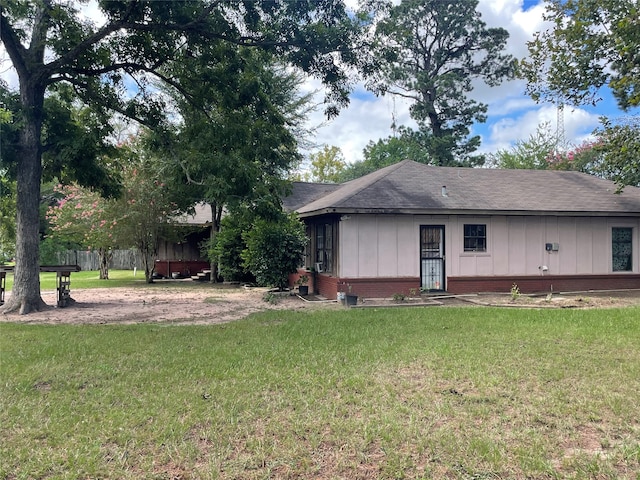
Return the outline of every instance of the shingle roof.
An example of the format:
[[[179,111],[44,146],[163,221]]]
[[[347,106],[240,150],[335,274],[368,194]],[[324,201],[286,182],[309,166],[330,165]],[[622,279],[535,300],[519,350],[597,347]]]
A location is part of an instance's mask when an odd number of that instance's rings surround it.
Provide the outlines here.
[[[325,190],[306,184],[293,185],[297,204],[294,209],[302,216],[311,216],[326,213],[459,213],[496,214],[613,215],[640,215],[640,188],[627,186],[622,194],[615,194],[616,186],[613,182],[582,173],[569,171],[483,169],[476,168],[437,167],[406,160],[360,178]],[[446,186],[446,197],[441,193]]]
[[[332,192],[341,187],[341,185],[335,184],[297,182],[293,182],[290,194],[283,199],[283,207],[287,212],[295,211],[307,204]]]

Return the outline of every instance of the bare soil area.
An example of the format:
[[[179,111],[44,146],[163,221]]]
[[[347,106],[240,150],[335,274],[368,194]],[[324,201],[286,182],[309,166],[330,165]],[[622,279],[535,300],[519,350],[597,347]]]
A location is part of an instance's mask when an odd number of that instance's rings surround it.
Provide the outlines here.
[[[43,300],[51,307],[43,311],[22,315],[16,313],[0,315],[0,322],[63,324],[121,324],[144,323],[206,324],[224,323],[244,318],[253,313],[269,310],[307,311],[317,309],[335,309],[346,308],[336,302],[322,301],[308,301],[287,293],[268,294],[267,289],[235,287],[224,288],[188,282],[173,282],[133,288],[71,289],[73,303],[64,308],[54,307],[56,300],[56,291],[42,291]],[[567,295],[539,296],[521,295],[514,299],[510,295],[488,294],[483,295],[439,296],[408,298],[402,301],[394,301],[390,299],[364,299],[358,306],[408,306],[413,305],[452,306],[465,305],[544,308],[602,308],[640,306],[640,290],[629,291],[593,292]]]
[[[212,324],[223,323],[244,318],[253,313],[272,309],[303,310],[324,306],[337,308],[337,304],[312,303],[288,294],[268,294],[269,301],[265,300],[267,289],[250,289],[238,287],[223,288],[189,282],[159,283],[146,287],[127,288],[71,289],[71,296],[73,300],[68,306],[61,308],[56,307],[56,291],[42,291],[42,298],[50,307],[43,311],[20,315],[16,313],[0,315],[0,321],[10,322],[60,324],[122,324],[145,323]]]

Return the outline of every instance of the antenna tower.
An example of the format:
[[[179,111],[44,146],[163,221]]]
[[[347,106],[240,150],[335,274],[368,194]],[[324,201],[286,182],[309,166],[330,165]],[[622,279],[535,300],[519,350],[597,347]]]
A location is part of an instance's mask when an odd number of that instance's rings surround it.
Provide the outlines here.
[[[558,101],[557,106],[556,145],[556,152],[564,152],[566,149],[566,140],[564,120],[564,104]]]
[[[397,117],[396,106],[395,97],[393,97],[392,100],[393,104],[392,117],[392,121],[391,128],[393,133],[393,137],[397,137],[397,130],[396,115]]]

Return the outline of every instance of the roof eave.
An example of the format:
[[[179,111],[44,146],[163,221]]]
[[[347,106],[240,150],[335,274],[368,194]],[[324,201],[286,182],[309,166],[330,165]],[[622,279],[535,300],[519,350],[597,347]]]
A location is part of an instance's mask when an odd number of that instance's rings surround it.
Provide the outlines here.
[[[530,210],[500,210],[478,209],[426,209],[404,208],[351,208],[329,207],[306,212],[298,212],[299,218],[308,218],[325,215],[336,214],[375,214],[390,215],[397,214],[420,215],[463,215],[486,216],[496,215],[503,216],[550,216],[573,217],[626,217],[639,216],[640,212],[614,211],[552,211]]]

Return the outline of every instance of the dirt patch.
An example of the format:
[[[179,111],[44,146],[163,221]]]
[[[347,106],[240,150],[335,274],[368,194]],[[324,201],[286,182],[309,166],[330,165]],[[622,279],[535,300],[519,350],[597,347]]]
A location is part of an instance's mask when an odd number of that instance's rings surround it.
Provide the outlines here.
[[[484,306],[492,306],[542,308],[612,308],[634,306],[640,306],[640,290],[620,290],[618,291],[597,291],[560,294],[534,295],[521,295],[513,296],[509,294],[483,294],[467,296],[457,296],[452,300],[456,302],[462,301],[472,304]]]
[[[74,303],[64,308],[53,307],[56,303],[56,291],[42,291],[42,298],[50,307],[43,311],[20,315],[16,313],[0,315],[0,321],[27,323],[68,324],[122,324],[145,323],[212,324],[228,322],[244,318],[253,313],[268,310],[308,310],[317,308],[321,305],[325,308],[339,308],[336,303],[331,304],[306,302],[298,297],[285,293],[269,294],[266,289],[257,289],[240,287],[226,288],[186,281],[185,282],[159,283],[150,286],[130,288],[72,289],[71,294]]]
[[[318,301],[306,301],[297,296],[286,293],[271,294],[265,289],[237,287],[227,288],[188,281],[160,282],[154,285],[131,288],[72,289],[71,294],[74,303],[66,308],[55,308],[56,291],[42,291],[42,298],[51,307],[43,311],[21,316],[15,313],[0,315],[0,322],[40,323],[53,324],[121,324],[144,323],[208,324],[224,323],[244,318],[253,313],[269,310],[280,310],[307,311],[321,309],[338,309],[346,308],[336,302]],[[452,296],[448,295],[424,297],[397,302],[390,299],[365,299],[358,306],[458,306],[463,305],[544,308],[599,308],[640,306],[640,290],[609,292],[593,292],[567,295],[539,296],[521,295],[514,299],[509,295],[489,294]]]
[[[421,296],[409,297],[400,300],[388,299],[360,299],[357,306],[361,308],[385,306],[394,307],[409,307],[414,306],[418,307],[433,306],[489,306],[527,308],[609,308],[633,306],[640,306],[640,290],[623,290],[619,291],[585,292],[563,294],[533,295],[520,294],[515,296],[509,294],[491,293],[455,295],[441,294],[426,294]]]

